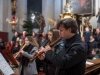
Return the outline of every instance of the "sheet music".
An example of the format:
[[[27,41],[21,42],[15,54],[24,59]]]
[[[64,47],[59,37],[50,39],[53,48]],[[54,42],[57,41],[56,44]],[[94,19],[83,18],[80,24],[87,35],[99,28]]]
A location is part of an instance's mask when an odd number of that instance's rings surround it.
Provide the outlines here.
[[[94,63],[87,61],[86,60],[86,64],[89,65],[93,65]]]
[[[14,72],[10,66],[9,65],[4,58],[0,52],[0,67],[1,71],[5,74],[3,75],[10,75],[14,73]]]

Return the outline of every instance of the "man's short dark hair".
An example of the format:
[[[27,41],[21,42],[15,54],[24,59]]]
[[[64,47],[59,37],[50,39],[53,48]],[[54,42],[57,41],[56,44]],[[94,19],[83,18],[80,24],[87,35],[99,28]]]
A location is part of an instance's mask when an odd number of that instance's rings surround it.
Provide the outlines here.
[[[63,25],[66,30],[70,28],[71,28],[71,32],[73,33],[77,33],[78,28],[78,24],[77,23],[74,19],[70,18],[65,18],[67,19],[60,20],[57,25],[58,30],[59,28],[59,27]]]

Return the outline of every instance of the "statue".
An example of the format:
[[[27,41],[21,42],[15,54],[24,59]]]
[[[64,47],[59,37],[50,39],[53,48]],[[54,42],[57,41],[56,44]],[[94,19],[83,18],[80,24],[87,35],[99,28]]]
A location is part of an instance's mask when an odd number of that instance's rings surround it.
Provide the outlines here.
[[[65,12],[69,12],[70,13],[72,11],[71,0],[68,1],[68,2],[64,7]]]
[[[44,30],[45,25],[46,27],[45,20],[42,14],[40,14],[40,20],[36,20],[37,24],[38,22],[39,28],[39,32],[43,32]]]
[[[92,17],[92,15],[90,15],[90,16],[85,18],[84,20],[85,26],[90,27],[88,28],[92,29],[92,26],[90,24],[90,22],[89,22]]]
[[[53,23],[53,28],[57,28],[57,24],[58,20],[54,20],[50,18],[47,19],[52,23]]]
[[[86,26],[90,25],[90,22],[89,22],[92,16],[91,14],[90,16],[85,18],[84,21],[84,22]]]
[[[97,28],[99,28],[100,30],[100,7],[98,12],[99,13],[95,16],[98,17],[97,24],[98,22]]]
[[[67,4],[64,6],[64,9],[65,13],[59,15],[60,17],[60,19],[69,18],[74,18],[72,19],[76,20],[76,15],[72,12],[72,8],[73,8],[71,4],[72,0],[68,0]]]

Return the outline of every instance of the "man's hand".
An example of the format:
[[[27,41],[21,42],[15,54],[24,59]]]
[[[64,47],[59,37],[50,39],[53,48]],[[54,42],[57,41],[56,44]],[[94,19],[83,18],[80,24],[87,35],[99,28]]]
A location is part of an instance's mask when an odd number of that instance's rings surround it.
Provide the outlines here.
[[[44,51],[46,52],[52,49],[51,48],[48,44],[47,47],[46,45]]]
[[[21,50],[20,53],[23,53],[25,51]]]
[[[37,57],[41,60],[44,60],[45,58],[45,54],[43,52],[42,54]]]
[[[38,58],[41,60],[44,60],[45,56],[44,52],[43,54],[45,48],[44,47],[40,47],[40,49],[39,50],[34,52],[35,55],[39,57]]]

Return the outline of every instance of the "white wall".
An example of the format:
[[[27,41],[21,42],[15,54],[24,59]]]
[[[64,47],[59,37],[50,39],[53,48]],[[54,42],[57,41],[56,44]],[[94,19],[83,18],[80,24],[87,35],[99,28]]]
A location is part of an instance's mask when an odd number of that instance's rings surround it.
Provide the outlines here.
[[[3,12],[3,9],[2,11],[3,8],[2,9],[3,6],[3,0],[0,0],[0,30],[1,32],[3,27],[2,26],[2,22],[3,18],[2,20],[3,16],[2,18],[3,14],[2,16]]]
[[[27,0],[17,0],[17,13],[19,21],[18,22],[19,30],[17,31],[22,32],[23,30],[21,25],[23,25],[23,21],[26,20],[27,16]]]
[[[9,41],[11,41],[14,34],[12,31],[12,27],[11,24],[10,24],[7,22],[6,21],[7,24],[9,37]],[[8,13],[7,12],[7,17],[5,18],[11,19],[11,1],[9,0],[7,0],[7,4],[8,2],[7,7],[8,5],[7,9]]]
[[[1,31],[8,32],[8,22],[6,22],[6,21],[8,14],[7,15],[8,7],[8,0],[3,0],[3,16],[2,14],[3,18],[2,17],[3,21],[3,24],[2,22],[3,28],[3,30]],[[10,10],[11,10],[11,9],[10,8]]]
[[[61,0],[62,2],[62,4],[61,9],[62,7],[61,12],[64,13],[65,12],[64,9],[63,9],[66,4],[66,0]]]
[[[49,29],[49,27],[50,29],[52,25],[51,24],[48,20],[48,18],[50,18],[54,19],[54,0],[42,0],[42,12],[45,19],[46,24],[46,28],[45,26],[44,31],[46,32],[46,34]]]
[[[61,11],[62,7],[62,0],[54,0],[54,19],[59,19],[59,17],[60,19],[59,14],[61,14],[62,9]]]

